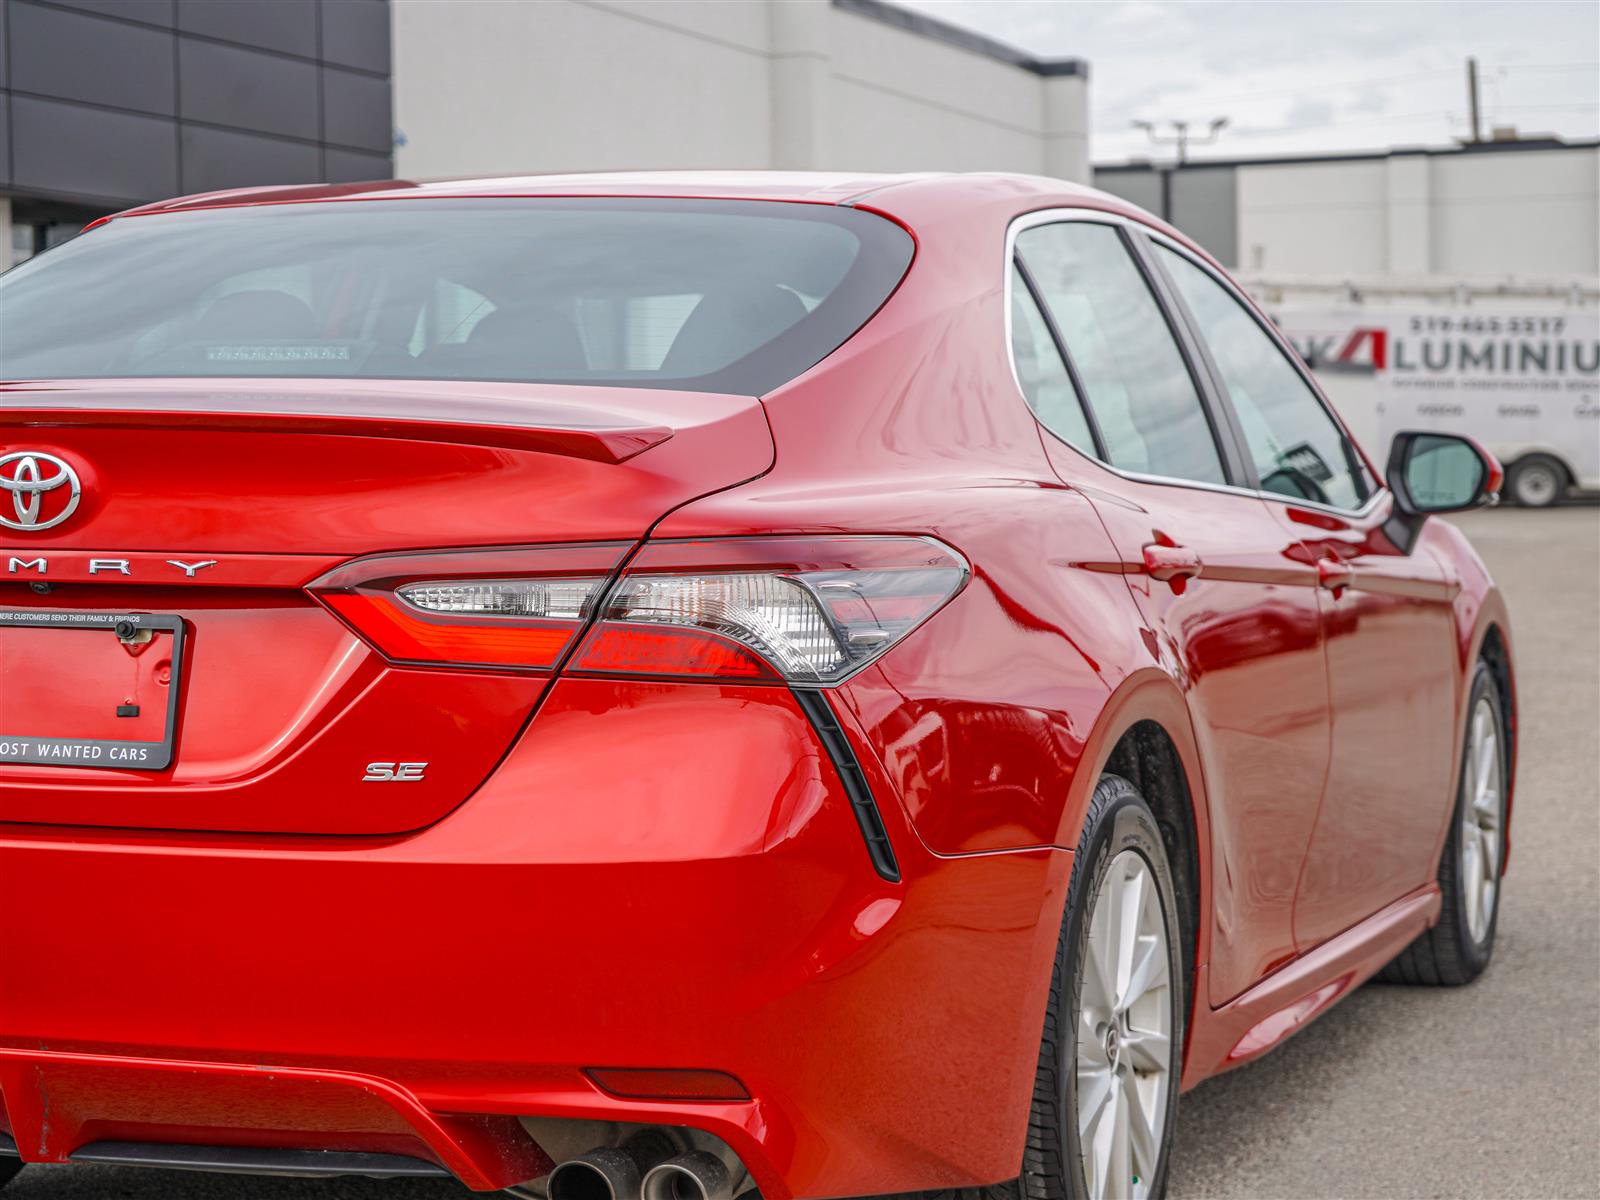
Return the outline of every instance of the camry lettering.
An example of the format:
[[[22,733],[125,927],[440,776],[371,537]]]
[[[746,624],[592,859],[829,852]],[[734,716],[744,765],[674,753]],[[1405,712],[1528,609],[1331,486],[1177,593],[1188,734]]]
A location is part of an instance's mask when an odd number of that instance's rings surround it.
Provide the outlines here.
[[[75,561],[78,565],[78,569],[90,575],[118,574],[130,577],[148,572],[156,564],[127,558],[91,557],[86,561],[81,557],[63,560],[61,564],[70,572]],[[13,575],[28,573],[42,575],[51,574],[51,556],[41,555],[29,557],[11,555],[6,558],[5,573]],[[182,573],[186,578],[196,578],[200,572],[219,566],[219,560],[205,560],[189,561],[170,559],[162,561],[164,565]]]

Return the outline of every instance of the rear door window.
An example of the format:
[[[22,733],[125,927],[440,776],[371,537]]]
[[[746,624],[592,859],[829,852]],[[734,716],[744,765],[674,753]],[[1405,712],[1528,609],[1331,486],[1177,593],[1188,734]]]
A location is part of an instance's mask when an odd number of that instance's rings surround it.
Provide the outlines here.
[[[888,297],[912,261],[913,241],[897,224],[854,208],[785,202],[628,199],[417,199],[250,206],[119,218],[0,276],[0,376],[9,379],[141,377],[296,376],[534,381],[764,394],[808,369],[852,335]]]
[[[1040,423],[1057,436],[1084,453],[1095,456],[1096,450],[1080,397],[1061,356],[1042,313],[1018,270],[1013,266],[1010,273],[1011,339],[1012,355],[1021,389]]]
[[[1040,290],[1083,387],[1112,466],[1135,473],[1221,484],[1227,482],[1222,460],[1201,396],[1160,306],[1118,231],[1110,225],[1082,222],[1065,222],[1032,227],[1019,234],[1015,248]]]
[[[1240,302],[1220,282],[1186,256],[1157,243],[1156,252],[1192,315],[1222,378],[1238,416],[1261,486],[1268,491],[1349,510],[1358,509],[1370,494],[1366,469],[1358,452],[1282,350]]]

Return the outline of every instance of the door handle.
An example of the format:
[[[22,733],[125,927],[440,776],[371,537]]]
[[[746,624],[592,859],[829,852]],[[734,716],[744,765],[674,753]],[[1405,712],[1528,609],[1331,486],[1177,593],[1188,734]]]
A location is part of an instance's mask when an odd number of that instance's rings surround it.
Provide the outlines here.
[[[1182,594],[1187,579],[1197,577],[1202,573],[1203,564],[1199,555],[1191,549],[1171,543],[1169,538],[1162,541],[1148,543],[1141,547],[1144,571],[1153,578],[1170,584],[1175,593]]]
[[[1343,562],[1334,558],[1322,558],[1317,561],[1318,586],[1332,592],[1335,599],[1339,598],[1345,588],[1349,586],[1352,580],[1352,570]]]

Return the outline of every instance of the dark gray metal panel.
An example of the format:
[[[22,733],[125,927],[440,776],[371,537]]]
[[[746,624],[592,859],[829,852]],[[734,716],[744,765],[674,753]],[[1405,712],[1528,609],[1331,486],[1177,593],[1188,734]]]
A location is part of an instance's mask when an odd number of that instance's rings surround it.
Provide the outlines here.
[[[1161,210],[1161,188],[1159,176],[1154,170],[1145,172],[1123,172],[1109,173],[1096,171],[1093,178],[1093,186],[1130,202],[1158,216]]]
[[[317,55],[317,14],[315,0],[178,0],[178,23],[181,30],[243,44],[311,58]]]
[[[0,89],[8,88],[7,62],[8,58],[6,28],[8,23],[6,11],[8,0],[0,0]]]
[[[0,93],[0,184],[10,183],[10,122],[9,97]],[[0,250],[8,250],[10,247],[0,247]]]
[[[392,145],[391,88],[387,80],[325,66],[323,73],[324,137],[328,143],[386,153]]]
[[[313,183],[320,181],[320,153],[317,146],[287,141],[272,137],[192,126],[182,126],[182,193],[261,185]]]
[[[275,55],[184,38],[180,40],[180,116],[187,119],[312,140],[319,138],[317,65]]]
[[[387,0],[322,0],[322,57],[324,61],[387,74],[390,70],[391,46],[390,6]]]
[[[117,17],[172,28],[175,18],[175,0],[53,0],[58,4],[88,12]]]
[[[393,178],[393,166],[390,156],[329,148],[324,153],[324,173],[326,181],[332,183],[360,182]]]
[[[146,201],[172,195],[177,191],[177,146],[171,119],[93,109],[54,101],[12,96],[11,120],[15,187],[119,200]]]
[[[105,19],[86,12],[69,12],[22,2],[10,4],[11,87],[17,90],[170,116],[175,109],[174,40],[169,32]]]
[[[1221,263],[1230,268],[1238,266],[1237,225],[1237,174],[1233,167],[1198,167],[1190,165],[1174,174],[1172,180],[1172,222],[1214,255]]]

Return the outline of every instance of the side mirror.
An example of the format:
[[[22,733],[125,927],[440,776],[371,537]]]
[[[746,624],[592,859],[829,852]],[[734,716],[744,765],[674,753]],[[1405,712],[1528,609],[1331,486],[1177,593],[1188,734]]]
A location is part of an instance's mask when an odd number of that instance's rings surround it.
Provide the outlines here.
[[[1465,510],[1496,502],[1505,472],[1495,458],[1470,438],[1444,433],[1411,431],[1398,433],[1393,441],[1386,472],[1386,480],[1401,512],[1410,517]]]

